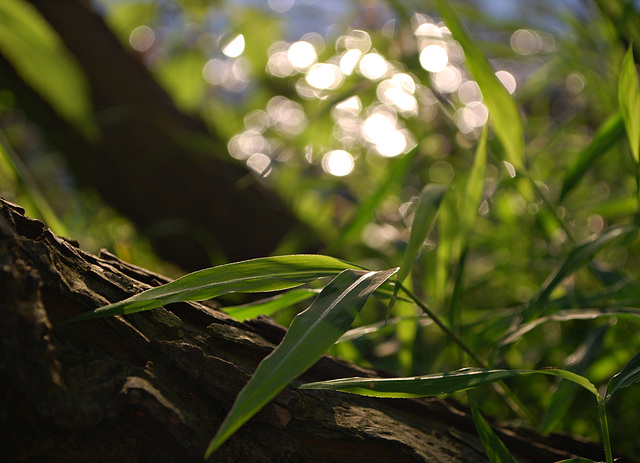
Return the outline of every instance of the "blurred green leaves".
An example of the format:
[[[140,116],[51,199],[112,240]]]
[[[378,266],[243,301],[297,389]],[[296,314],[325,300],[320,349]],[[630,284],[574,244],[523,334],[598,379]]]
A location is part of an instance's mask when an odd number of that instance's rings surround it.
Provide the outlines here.
[[[4,0],[0,5],[0,52],[8,58],[24,80],[40,93],[64,117],[81,129],[91,123],[90,102],[84,74],[74,59],[66,49],[58,35],[40,16],[33,6],[22,0]]]
[[[622,67],[619,78],[618,93],[620,106],[632,154],[636,163],[640,163],[640,91],[633,53],[632,47],[630,46],[623,60]]]

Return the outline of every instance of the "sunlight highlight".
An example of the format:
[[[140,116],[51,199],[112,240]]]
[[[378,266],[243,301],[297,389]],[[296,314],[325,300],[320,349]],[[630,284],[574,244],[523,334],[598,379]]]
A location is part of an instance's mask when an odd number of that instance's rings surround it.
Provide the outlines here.
[[[343,76],[338,66],[326,63],[320,63],[312,66],[309,70],[306,76],[306,81],[313,87],[317,89],[333,89],[337,88],[342,84]]]
[[[372,143],[379,154],[384,157],[394,157],[403,153],[407,147],[407,140],[404,133],[397,128],[397,121],[393,115],[386,111],[373,114],[366,119],[363,124],[361,129],[362,135],[366,140]]]
[[[420,64],[427,71],[436,73],[444,70],[448,64],[449,60],[446,48],[441,45],[429,45],[422,50],[419,57]]]
[[[334,150],[324,155],[322,162],[323,169],[328,173],[335,176],[345,176],[351,173],[354,167],[354,160],[349,152],[342,150]]]
[[[387,73],[388,68],[388,64],[382,56],[376,53],[369,53],[361,58],[359,65],[359,69],[363,76],[369,79],[374,80],[380,79],[382,77]]]
[[[304,41],[300,41],[292,44],[287,51],[287,57],[294,68],[299,71],[302,71],[308,68],[317,61],[317,55],[315,47],[311,43]]]
[[[245,48],[245,42],[243,34],[238,34],[230,41],[223,46],[222,49],[223,54],[229,57],[234,58],[240,56],[243,52]]]

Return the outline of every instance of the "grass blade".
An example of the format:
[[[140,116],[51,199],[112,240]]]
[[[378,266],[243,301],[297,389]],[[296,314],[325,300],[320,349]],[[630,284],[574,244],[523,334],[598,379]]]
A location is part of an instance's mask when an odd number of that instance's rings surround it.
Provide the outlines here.
[[[198,271],[184,276],[168,284],[145,291],[129,298],[74,317],[70,322],[126,314],[152,309],[175,302],[207,300],[225,294],[235,292],[266,292],[292,288],[321,277],[334,276],[346,269],[358,267],[341,260],[321,255],[290,255],[261,258],[227,264]]]
[[[636,228],[631,226],[616,226],[606,230],[594,239],[586,243],[579,245],[572,250],[567,257],[554,271],[543,284],[539,292],[532,300],[529,305],[523,312],[523,321],[528,322],[542,314],[546,309],[546,305],[553,290],[566,278],[572,274],[592,258],[594,254],[603,248],[606,244],[619,237],[636,231]]]
[[[626,129],[629,142],[636,165],[640,164],[640,90],[633,55],[632,47],[630,46],[623,60],[622,67],[619,79],[618,92],[619,102]]]
[[[399,398],[420,397],[428,397],[449,394],[474,388],[521,375],[527,375],[536,373],[562,377],[578,384],[599,397],[598,393],[594,385],[584,377],[565,370],[555,369],[531,370],[497,370],[470,368],[466,368],[447,373],[441,373],[423,376],[400,378],[346,378],[303,384],[300,389],[320,389],[342,391],[366,396]]]
[[[517,463],[517,461],[511,454],[504,444],[493,431],[489,425],[484,419],[473,402],[471,404],[472,414],[475,426],[488,458],[491,463]]]
[[[300,289],[294,289],[279,295],[247,304],[229,307],[224,307],[223,311],[236,320],[242,321],[256,317],[260,315],[264,315],[269,316],[280,310],[287,308],[297,303],[302,302],[315,296],[320,291],[301,287]]]
[[[398,270],[392,269],[384,271],[345,270],[332,280],[322,291],[309,308],[295,317],[285,337],[277,348],[259,364],[252,378],[239,394],[233,406],[211,442],[205,454],[206,459],[242,425],[248,420],[289,383],[315,363],[349,328],[370,294]]]
[[[500,343],[500,347],[504,347],[517,341],[535,328],[545,323],[552,321],[560,322],[578,320],[591,320],[599,318],[616,317],[640,317],[640,309],[632,308],[611,308],[607,309],[570,309],[559,311],[548,316],[538,318],[522,325],[512,332]]]
[[[476,150],[474,161],[470,174],[466,184],[460,208],[458,239],[456,254],[458,258],[461,254],[463,249],[467,247],[469,240],[469,236],[475,224],[482,198],[484,186],[484,175],[487,157],[487,134],[488,130],[486,126],[484,128]]]
[[[456,12],[447,0],[437,0],[438,7],[444,21],[454,37],[460,44],[465,52],[467,66],[480,88],[491,116],[492,126],[505,151],[507,161],[511,163],[517,170],[524,170],[524,133],[521,116],[515,101],[496,76],[486,56],[475,40],[471,36],[469,32]]]
[[[436,218],[441,203],[449,187],[445,185],[428,184],[422,190],[412,224],[409,242],[401,265],[397,277],[397,281],[401,284],[409,274],[413,266],[414,262],[428,235]],[[396,285],[395,291],[389,303],[387,314],[387,320],[395,302],[400,285]]]
[[[582,179],[591,166],[603,155],[615,145],[624,135],[624,122],[621,114],[617,113],[609,117],[600,127],[595,134],[591,142],[585,149],[581,151],[576,161],[570,168],[563,182],[560,195],[558,202],[562,202],[565,198]]]
[[[607,386],[607,389],[605,397],[605,402],[609,400],[613,394],[624,388],[626,388],[640,382],[640,354],[638,354],[632,358],[619,373],[612,377]]]

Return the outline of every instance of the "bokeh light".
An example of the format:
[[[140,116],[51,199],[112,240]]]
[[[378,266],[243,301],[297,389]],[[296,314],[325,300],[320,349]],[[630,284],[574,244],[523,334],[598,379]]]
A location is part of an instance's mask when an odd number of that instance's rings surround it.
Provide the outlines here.
[[[511,95],[515,92],[517,85],[516,81],[513,75],[507,71],[501,70],[495,73],[496,75],[503,85],[508,91]]]
[[[354,161],[352,156],[349,152],[342,150],[334,150],[323,155],[322,164],[323,169],[328,173],[335,176],[345,176],[351,173],[354,167]]]
[[[243,34],[237,34],[234,38],[227,42],[222,48],[223,54],[229,57],[234,58],[240,56],[243,52],[245,48],[245,40]]]
[[[353,49],[345,52],[342,56],[340,60],[340,68],[343,74],[347,75],[351,75],[359,61],[362,54],[361,50]]]
[[[155,33],[149,26],[144,25],[135,28],[131,33],[129,38],[129,42],[132,48],[140,52],[148,51],[153,45],[155,41]]]
[[[302,71],[308,68],[317,61],[317,55],[315,47],[311,43],[304,41],[300,41],[292,44],[287,51],[287,57],[294,68],[299,71]]]
[[[338,66],[327,63],[319,63],[312,66],[309,70],[306,76],[306,81],[313,87],[319,89],[334,89],[339,87],[343,80],[343,76]]]
[[[445,47],[441,45],[434,45],[436,44],[425,47],[420,53],[419,60],[422,67],[427,71],[436,73],[444,70],[449,62],[447,51]]]
[[[432,77],[434,86],[441,92],[448,93],[455,92],[459,88],[462,83],[462,75],[460,71],[456,66],[448,65],[441,71],[433,74]]]
[[[359,64],[359,69],[363,76],[372,80],[376,80],[381,78],[386,75],[389,67],[387,62],[379,53],[368,53],[361,58]]]
[[[289,10],[294,6],[295,0],[268,0],[269,7],[280,14]]]
[[[538,53],[542,47],[542,41],[540,35],[536,32],[531,30],[519,29],[512,34],[510,41],[512,49],[517,53],[523,55],[532,55]]]
[[[399,130],[395,113],[390,111],[378,111],[369,116],[362,125],[361,132],[364,139],[370,142],[381,156],[388,157],[392,157],[400,155],[406,150],[408,143],[404,132]]]

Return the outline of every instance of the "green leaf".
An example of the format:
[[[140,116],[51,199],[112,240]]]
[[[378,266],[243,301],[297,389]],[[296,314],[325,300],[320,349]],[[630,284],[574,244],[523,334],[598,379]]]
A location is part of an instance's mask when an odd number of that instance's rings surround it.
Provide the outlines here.
[[[471,404],[472,414],[475,426],[486,453],[491,463],[517,463],[517,461],[511,454],[504,444],[493,431],[489,425],[484,419],[473,402]]]
[[[288,255],[253,259],[241,262],[227,264],[191,273],[165,285],[147,290],[122,301],[108,305],[80,315],[69,321],[75,321],[133,313],[156,308],[171,303],[189,301],[200,301],[235,292],[266,292],[292,288],[321,277],[333,276],[346,269],[358,267],[335,258],[319,255]]]
[[[505,151],[506,159],[517,170],[524,170],[524,133],[521,116],[515,101],[497,77],[487,58],[475,39],[471,37],[470,33],[448,0],[437,0],[438,7],[444,21],[454,37],[461,45],[465,53],[467,66],[480,88],[490,113],[492,126]]]
[[[575,163],[569,169],[563,181],[559,202],[563,200],[583,178],[586,173],[596,161],[616,144],[624,135],[624,123],[621,113],[616,113],[608,118],[600,127],[595,134],[591,142],[585,149],[581,151]]]
[[[426,239],[432,227],[437,215],[439,208],[448,189],[447,185],[428,184],[422,190],[413,220],[409,241],[404,257],[397,276],[397,281],[401,284],[409,274],[413,266],[414,262]],[[394,294],[389,303],[387,314],[387,320],[395,302],[399,288],[398,284],[395,289]]]
[[[335,343],[350,342],[371,334],[384,334],[395,329],[395,325],[403,322],[414,321],[421,327],[422,327],[432,324],[432,319],[425,315],[413,315],[415,316],[403,317],[398,317],[392,318],[387,321],[381,321],[358,327],[348,331]]]
[[[369,296],[397,270],[376,271],[350,270],[344,271],[334,278],[322,291],[309,308],[295,317],[286,335],[278,347],[260,363],[252,378],[239,394],[232,408],[209,445],[205,455],[206,459],[227,439],[290,382],[310,367],[347,331]]]
[[[562,322],[566,321],[583,320],[591,320],[599,318],[616,317],[640,317],[640,309],[630,308],[609,308],[605,309],[572,309],[562,310],[548,316],[538,318],[520,326],[509,334],[500,344],[501,347],[511,344],[519,340],[526,334],[535,328],[545,323],[552,321]]]
[[[623,60],[622,67],[619,79],[618,92],[619,102],[632,153],[636,164],[640,164],[640,90],[633,55],[632,45],[630,46]]]
[[[600,463],[589,459],[583,458],[577,457],[579,458],[574,458],[562,460],[555,463]]]
[[[254,318],[260,315],[270,316],[278,311],[286,308],[315,296],[319,291],[313,289],[302,288],[291,290],[273,297],[241,305],[224,307],[223,310],[226,314],[237,320],[242,321]]]
[[[470,389],[520,375],[541,374],[563,377],[578,384],[598,396],[598,392],[593,384],[585,378],[569,371],[556,369],[528,370],[495,370],[471,368],[467,368],[447,373],[441,373],[423,376],[400,378],[346,378],[310,383],[300,386],[301,389],[317,389],[334,390],[368,396],[379,397],[405,398],[414,397],[428,397],[449,394]]]
[[[469,177],[466,183],[463,197],[461,201],[459,220],[458,240],[456,256],[460,256],[463,249],[465,249],[469,241],[469,237],[476,221],[484,189],[484,174],[486,165],[487,153],[487,136],[488,130],[486,125],[485,125],[476,150],[474,161]]]
[[[640,354],[638,354],[632,358],[619,373],[612,377],[607,386],[607,389],[605,397],[605,402],[609,400],[613,394],[624,388],[634,385],[640,381]]]
[[[536,318],[546,310],[546,305],[552,292],[562,281],[580,268],[608,243],[619,237],[636,231],[636,228],[631,226],[615,226],[606,230],[593,240],[575,247],[563,261],[546,280],[538,293],[532,300],[529,305],[523,312],[523,321],[526,322]]]

